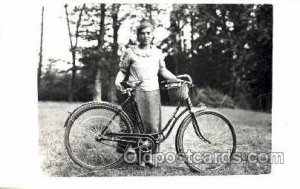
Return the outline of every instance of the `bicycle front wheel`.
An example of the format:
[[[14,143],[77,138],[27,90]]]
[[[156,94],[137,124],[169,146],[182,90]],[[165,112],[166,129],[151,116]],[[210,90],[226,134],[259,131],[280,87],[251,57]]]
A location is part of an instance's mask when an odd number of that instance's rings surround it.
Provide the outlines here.
[[[177,133],[176,140],[176,146],[177,152],[183,159],[186,165],[194,171],[198,172],[202,172],[206,174],[217,174],[231,162],[236,149],[236,137],[234,129],[231,123],[226,117],[219,113],[214,111],[207,111],[199,111],[195,112],[195,116],[191,115],[184,120],[181,125]],[[199,132],[197,132],[197,127],[199,128]]]
[[[106,132],[117,133],[125,132],[130,133],[132,132],[130,123],[127,116],[125,115],[123,111],[117,108],[113,104],[105,103],[88,103],[80,107],[71,114],[66,123],[65,138],[65,144],[68,154],[75,163],[82,167],[89,169],[94,169],[111,168],[120,164],[123,160],[123,152],[128,148],[128,144],[124,142],[123,143],[112,140],[108,140],[96,141],[96,137],[106,128]]]

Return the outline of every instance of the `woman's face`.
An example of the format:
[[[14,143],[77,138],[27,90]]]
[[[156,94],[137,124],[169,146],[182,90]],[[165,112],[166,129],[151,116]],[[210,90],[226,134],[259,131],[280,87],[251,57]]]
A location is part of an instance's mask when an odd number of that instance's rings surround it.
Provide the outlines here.
[[[138,37],[138,41],[139,41],[141,45],[150,45],[152,41],[153,37],[153,32],[151,27],[147,27],[143,29],[139,32]]]

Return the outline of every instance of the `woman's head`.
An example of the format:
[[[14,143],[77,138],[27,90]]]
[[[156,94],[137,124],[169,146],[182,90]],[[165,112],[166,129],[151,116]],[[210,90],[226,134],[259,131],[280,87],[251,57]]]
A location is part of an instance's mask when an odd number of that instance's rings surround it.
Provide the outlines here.
[[[141,21],[140,25],[137,28],[137,38],[141,45],[150,45],[152,43],[153,37],[154,26],[152,22],[150,21]]]

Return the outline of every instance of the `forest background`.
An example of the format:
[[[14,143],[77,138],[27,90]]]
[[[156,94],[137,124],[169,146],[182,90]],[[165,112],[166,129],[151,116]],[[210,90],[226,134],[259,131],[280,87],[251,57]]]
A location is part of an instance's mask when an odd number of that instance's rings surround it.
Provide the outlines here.
[[[56,56],[47,59],[43,58],[43,40],[41,40],[40,57],[38,69],[38,78],[39,100],[46,101],[78,101],[103,100],[113,102],[121,101],[116,90],[114,83],[120,57],[125,48],[136,43],[135,29],[141,19],[151,19],[156,25],[154,44],[164,52],[167,67],[175,74],[181,74],[186,73],[192,76],[197,87],[191,91],[192,101],[196,104],[203,102],[210,106],[248,109],[271,112],[272,97],[272,38],[273,10],[272,5],[260,4],[166,4],[83,4],[81,5],[64,5],[64,15],[59,18],[65,20],[65,32],[69,35],[70,53],[69,59],[62,59]],[[166,91],[161,91],[163,104],[170,104]],[[41,39],[43,39],[43,27],[48,25],[43,18],[43,14],[47,7],[42,10]],[[56,42],[59,47],[61,42]]]

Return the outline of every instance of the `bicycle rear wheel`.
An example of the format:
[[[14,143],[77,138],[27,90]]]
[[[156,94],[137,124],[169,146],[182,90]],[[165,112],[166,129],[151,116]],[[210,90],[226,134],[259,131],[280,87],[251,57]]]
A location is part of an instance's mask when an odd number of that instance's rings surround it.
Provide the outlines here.
[[[197,111],[195,114],[195,118],[191,115],[184,120],[181,125],[177,133],[176,140],[176,146],[177,152],[183,159],[186,165],[194,171],[198,172],[202,172],[206,174],[216,174],[221,173],[226,166],[231,163],[234,154],[236,149],[236,137],[234,129],[232,125],[228,119],[220,113],[213,111]],[[201,133],[203,137],[199,137],[196,133],[195,126],[196,126],[194,121],[197,121],[198,126]],[[205,141],[206,138],[209,142]]]
[[[119,153],[127,149],[128,144],[123,142],[123,143],[111,140],[104,140],[99,142],[95,140],[96,136],[100,134],[106,126],[107,128],[106,132],[121,133],[121,132],[132,133],[131,126],[129,119],[123,111],[117,108],[113,104],[105,103],[86,103],[73,112],[66,122],[65,139],[65,144],[68,154],[75,163],[82,167],[89,169],[111,168],[116,166],[123,162],[123,153]],[[117,148],[123,148],[120,150]]]

